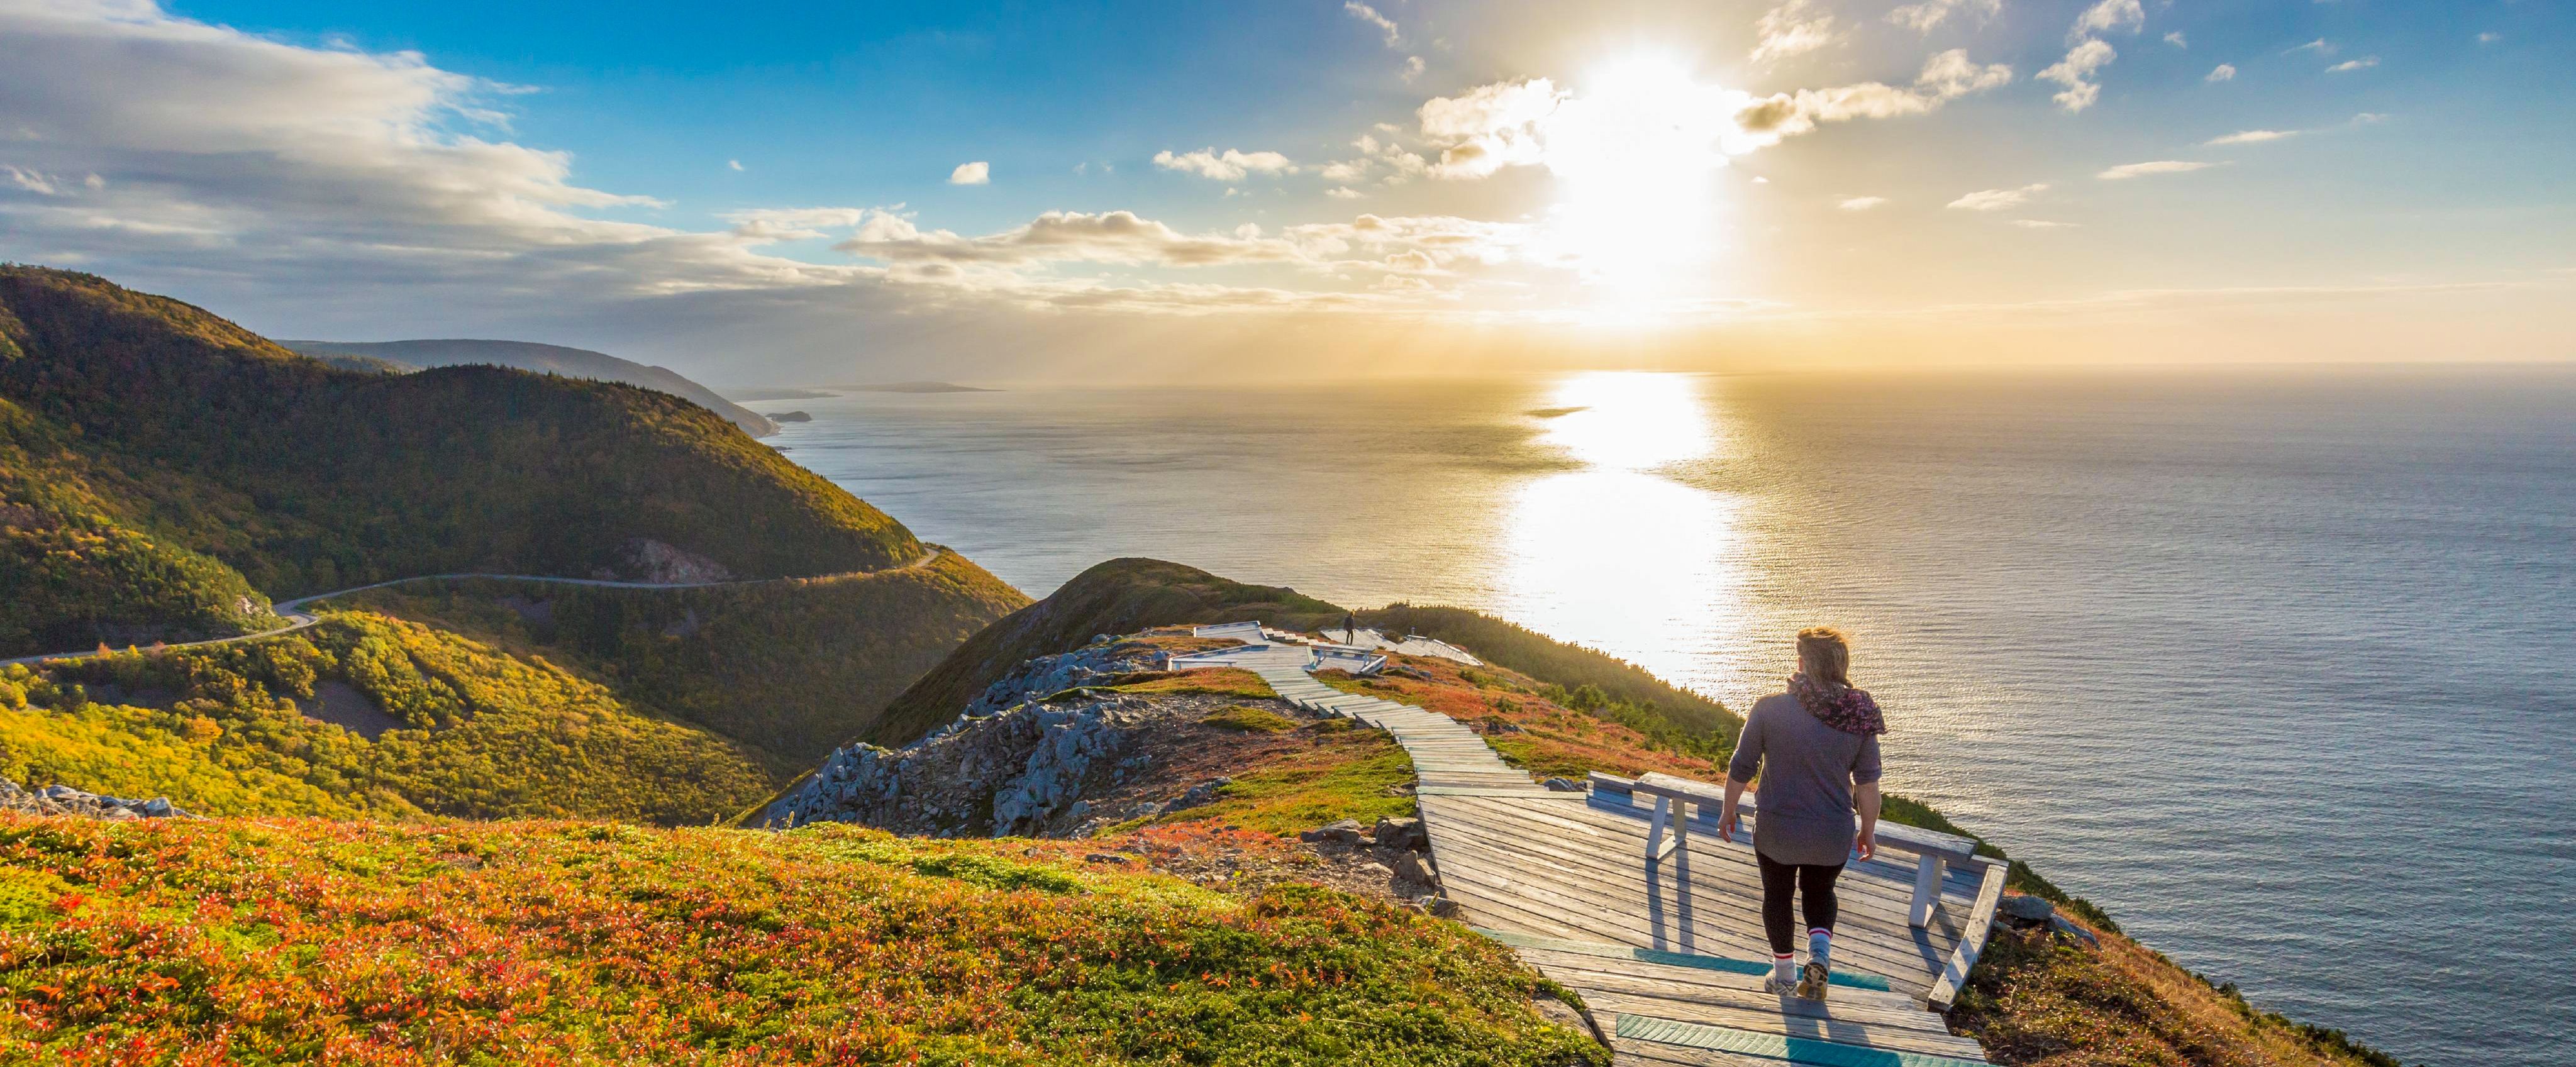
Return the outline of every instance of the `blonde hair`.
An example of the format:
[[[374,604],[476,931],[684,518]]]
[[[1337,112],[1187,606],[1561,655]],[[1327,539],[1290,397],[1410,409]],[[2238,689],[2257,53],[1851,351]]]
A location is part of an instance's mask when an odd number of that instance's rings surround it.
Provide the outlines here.
[[[1816,681],[1849,687],[1849,647],[1845,635],[1837,629],[1827,626],[1804,629],[1797,634],[1796,643],[1800,669]]]

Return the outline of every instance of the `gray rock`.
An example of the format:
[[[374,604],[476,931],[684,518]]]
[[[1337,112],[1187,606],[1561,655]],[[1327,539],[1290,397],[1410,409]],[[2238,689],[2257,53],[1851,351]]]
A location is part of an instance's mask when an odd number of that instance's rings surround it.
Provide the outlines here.
[[[1380,846],[1409,849],[1417,849],[1428,847],[1421,821],[1417,818],[1391,818],[1382,818],[1371,831],[1371,837]]]
[[[1407,852],[1396,861],[1393,869],[1397,875],[1423,885],[1436,887],[1439,883],[1436,872],[1423,853]]]
[[[1585,785],[1568,778],[1560,777],[1550,777],[1542,783],[1547,790],[1561,792],[1580,792],[1585,791]]]
[[[2026,924],[2035,925],[2046,923],[2055,916],[2054,907],[2048,900],[2032,895],[2010,895],[2002,900],[1999,910],[2007,917]]]
[[[2081,940],[2088,945],[2098,947],[2098,938],[2091,932],[2061,916],[2052,918],[2049,923],[2054,932]]]
[[[1345,819],[1300,834],[1300,840],[1308,842],[1337,841],[1342,843],[1356,845],[1361,841],[1362,827],[1356,820]]]

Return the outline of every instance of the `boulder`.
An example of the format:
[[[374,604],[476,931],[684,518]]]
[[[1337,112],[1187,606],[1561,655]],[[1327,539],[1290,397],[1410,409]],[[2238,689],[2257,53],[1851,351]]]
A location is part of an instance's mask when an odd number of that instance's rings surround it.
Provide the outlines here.
[[[2006,917],[2026,925],[2038,925],[2048,923],[2055,915],[2054,906],[2045,899],[2031,895],[2012,895],[2004,897],[1998,909]]]
[[[2051,928],[2055,933],[2077,939],[2090,946],[2099,946],[2098,937],[2089,931],[2061,916],[2050,919]]]
[[[1559,792],[1580,792],[1585,791],[1585,785],[1568,778],[1560,777],[1550,777],[1542,783],[1547,790]]]
[[[1371,836],[1379,846],[1408,849],[1427,848],[1427,840],[1419,818],[1382,818],[1371,832]]]
[[[1360,843],[1362,835],[1362,825],[1354,819],[1344,819],[1300,834],[1300,841],[1313,842],[1335,841],[1346,844],[1355,845]]]
[[[1431,864],[1422,853],[1408,852],[1396,861],[1394,868],[1396,874],[1422,885],[1437,887],[1438,877]]]

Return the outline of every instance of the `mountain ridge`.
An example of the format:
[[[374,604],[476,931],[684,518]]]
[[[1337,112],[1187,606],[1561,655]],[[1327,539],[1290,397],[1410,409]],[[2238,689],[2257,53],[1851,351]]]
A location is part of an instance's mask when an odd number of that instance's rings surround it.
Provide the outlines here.
[[[713,390],[666,367],[640,363],[593,350],[544,343],[501,339],[450,338],[365,342],[310,340],[278,340],[287,349],[353,369],[374,369],[381,373],[406,373],[413,370],[464,364],[480,364],[634,385],[680,396],[728,419],[756,438],[778,433],[778,424],[725,398]]]

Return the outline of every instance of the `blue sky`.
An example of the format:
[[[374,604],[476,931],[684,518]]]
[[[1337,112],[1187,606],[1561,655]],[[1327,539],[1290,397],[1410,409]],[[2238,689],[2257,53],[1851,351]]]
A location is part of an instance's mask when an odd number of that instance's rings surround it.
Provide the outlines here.
[[[2560,2],[1820,0],[1743,4],[1379,3],[765,6],[1,1],[0,257],[80,267],[205,304],[273,335],[360,338],[476,334],[587,344],[735,384],[928,375],[1028,379],[1304,358],[1387,374],[1612,364],[1725,368],[1842,363],[2569,358],[2576,250],[2576,22]],[[951,182],[970,163],[986,164],[985,183]]]

